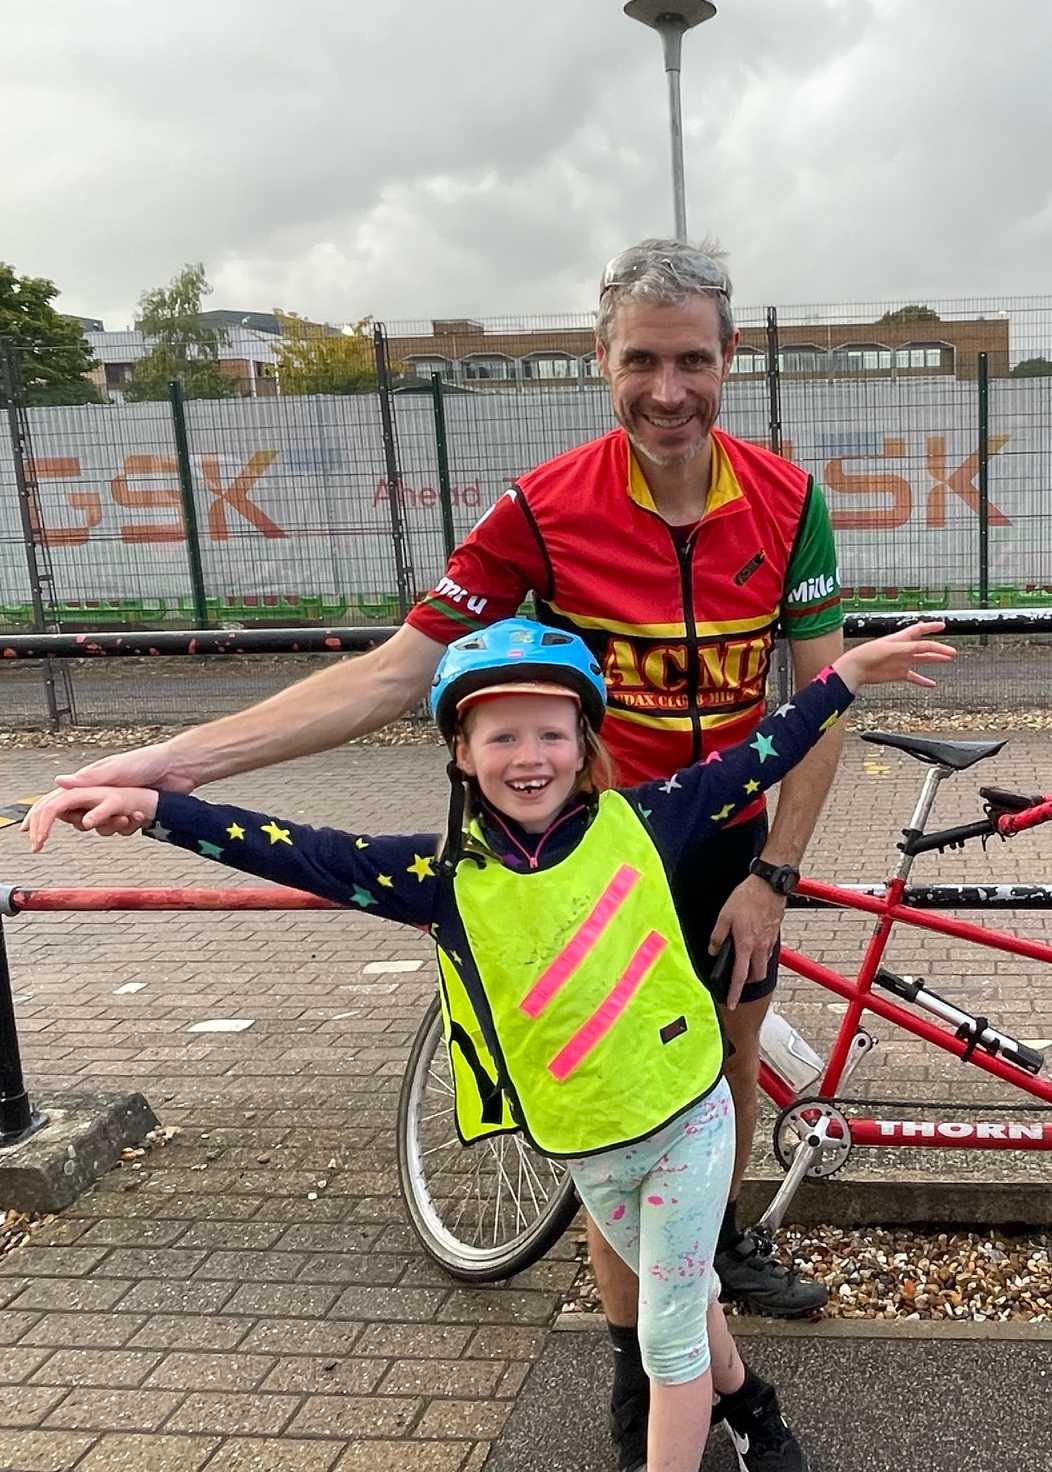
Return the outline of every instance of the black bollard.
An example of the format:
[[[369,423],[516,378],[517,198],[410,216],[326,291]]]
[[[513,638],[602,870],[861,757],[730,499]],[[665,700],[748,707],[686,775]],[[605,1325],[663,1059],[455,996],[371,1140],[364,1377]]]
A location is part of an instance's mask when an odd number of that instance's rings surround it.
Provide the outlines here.
[[[3,927],[3,920],[0,916],[0,1149],[18,1144],[47,1124],[47,1116],[38,1114],[32,1107],[24,1084],[17,1033],[11,984]]]

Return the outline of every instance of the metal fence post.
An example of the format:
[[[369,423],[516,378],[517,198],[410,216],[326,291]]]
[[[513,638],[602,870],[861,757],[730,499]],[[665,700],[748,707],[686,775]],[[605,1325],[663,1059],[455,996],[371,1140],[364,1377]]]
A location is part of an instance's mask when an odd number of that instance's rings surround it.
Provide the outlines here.
[[[452,508],[452,492],[448,459],[448,444],[441,375],[433,372],[431,376],[433,409],[444,551],[447,563],[456,548]]]
[[[403,620],[408,611],[411,600],[410,590],[411,578],[402,510],[402,484],[397,452],[392,404],[392,390],[388,363],[386,331],[381,323],[375,323],[373,335],[374,358],[381,417],[388,497],[400,613]]]
[[[59,625],[55,608],[56,594],[53,568],[45,530],[28,420],[26,399],[16,343],[0,338],[0,405],[6,407],[25,557],[30,588],[34,627],[39,632],[59,632]],[[66,664],[57,669],[46,656],[41,663],[49,730],[58,731],[65,716],[71,724],[76,724],[76,710],[70,673]]]
[[[771,452],[780,456],[783,448],[781,408],[779,348],[777,309],[773,306],[766,309],[768,420],[768,444]],[[775,674],[779,703],[784,705],[792,692],[788,644],[783,632],[776,642],[775,657]]]
[[[187,434],[183,388],[179,379],[169,382],[169,394],[177,456],[184,526],[187,539],[187,553],[194,608],[196,628],[207,628],[209,620],[206,591]]]
[[[978,569],[980,606],[986,609],[989,605],[989,408],[988,354],[981,351],[978,355],[978,443],[979,543],[978,550],[979,564]]]
[[[26,1138],[44,1125],[48,1120],[33,1109],[25,1087],[20,1055],[2,916],[0,916],[0,1147],[11,1146]]]

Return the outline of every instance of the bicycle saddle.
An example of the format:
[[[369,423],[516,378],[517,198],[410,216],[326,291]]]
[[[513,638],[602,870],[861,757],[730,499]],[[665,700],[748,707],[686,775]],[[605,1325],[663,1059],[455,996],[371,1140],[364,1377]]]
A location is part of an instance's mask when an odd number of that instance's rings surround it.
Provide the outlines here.
[[[899,748],[919,760],[934,765],[942,765],[959,771],[999,752],[1007,741],[954,741],[928,738],[909,734],[878,731],[861,732],[863,741]]]

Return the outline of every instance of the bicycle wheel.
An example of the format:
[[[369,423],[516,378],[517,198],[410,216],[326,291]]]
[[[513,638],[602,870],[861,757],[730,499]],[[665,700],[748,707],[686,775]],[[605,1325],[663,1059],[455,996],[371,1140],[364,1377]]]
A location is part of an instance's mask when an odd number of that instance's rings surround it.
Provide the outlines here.
[[[577,1211],[577,1202],[570,1176],[561,1164],[538,1154],[518,1135],[502,1135],[465,1148],[459,1139],[454,1122],[452,1077],[443,1036],[439,1002],[437,996],[426,1012],[413,1043],[400,1093],[397,1124],[400,1185],[411,1223],[425,1251],[451,1275],[467,1282],[495,1282],[523,1270],[540,1258],[564,1232]]]

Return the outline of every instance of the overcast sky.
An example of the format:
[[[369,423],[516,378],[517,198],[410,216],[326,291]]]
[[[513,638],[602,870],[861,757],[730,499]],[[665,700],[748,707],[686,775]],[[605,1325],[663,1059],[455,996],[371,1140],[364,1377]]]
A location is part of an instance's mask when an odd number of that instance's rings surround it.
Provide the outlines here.
[[[593,307],[598,268],[622,246],[646,235],[671,233],[666,97],[657,36],[622,16],[620,0],[89,0],[4,0],[0,71],[3,99],[0,259],[59,284],[61,309],[128,326],[141,290],[165,281],[186,261],[203,259],[216,290],[209,305],[264,310],[279,306],[329,320],[584,311]],[[1026,0],[720,0],[719,16],[685,38],[683,86],[689,230],[723,239],[740,304],[909,299],[1052,292],[1051,5]]]

